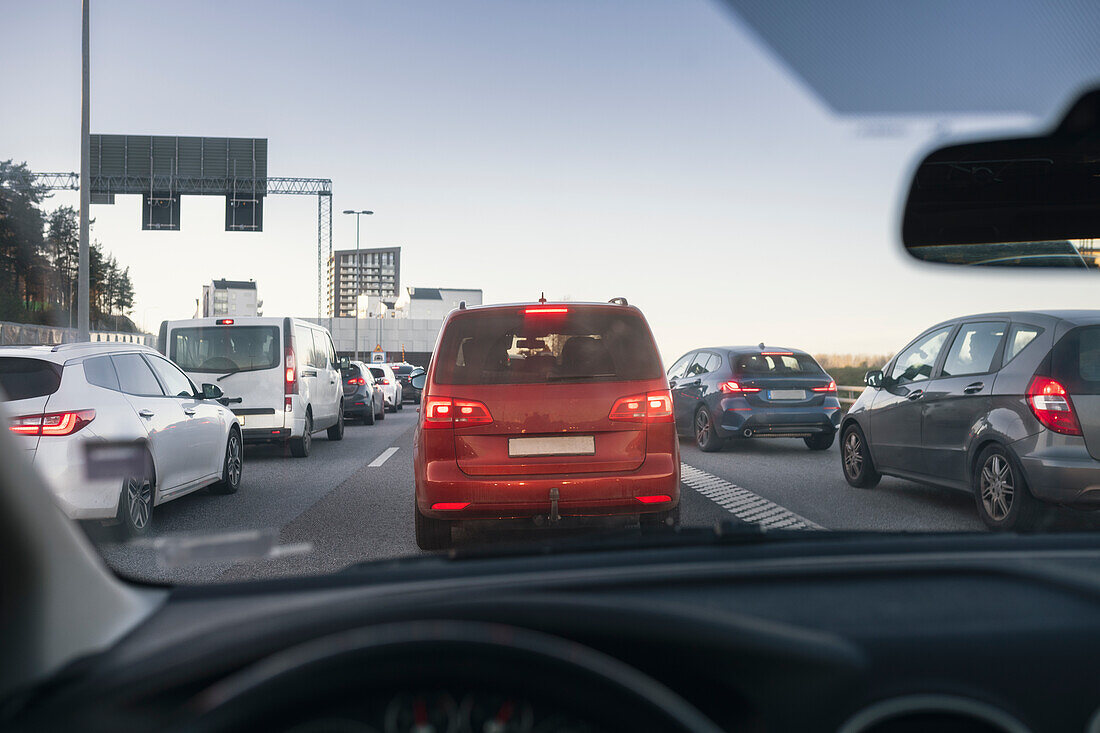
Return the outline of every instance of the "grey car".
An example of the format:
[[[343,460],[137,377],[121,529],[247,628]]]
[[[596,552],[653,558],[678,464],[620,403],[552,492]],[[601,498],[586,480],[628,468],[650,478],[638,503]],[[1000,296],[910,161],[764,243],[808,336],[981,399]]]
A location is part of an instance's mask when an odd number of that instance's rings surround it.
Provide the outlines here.
[[[848,484],[861,488],[874,488],[883,474],[973,492],[981,520],[992,529],[1023,529],[1037,521],[1043,502],[1081,508],[1100,508],[1100,310],[1006,312],[967,316],[937,324],[919,335],[881,370],[866,373],[867,388],[840,424],[842,468]]]

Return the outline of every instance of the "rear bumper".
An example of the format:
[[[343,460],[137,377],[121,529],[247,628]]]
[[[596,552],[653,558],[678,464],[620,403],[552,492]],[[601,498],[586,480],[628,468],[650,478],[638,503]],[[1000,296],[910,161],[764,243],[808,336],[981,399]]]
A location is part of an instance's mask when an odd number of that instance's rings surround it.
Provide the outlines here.
[[[83,442],[92,437],[87,427],[79,436],[58,437],[40,441],[33,457],[34,467],[42,477],[61,509],[70,519],[83,520],[103,520],[116,518],[122,487],[122,478],[110,480],[91,480],[86,478]]]
[[[428,462],[422,475],[418,472],[416,484],[416,507],[426,516],[442,519],[488,519],[527,518],[547,515],[551,509],[550,489],[557,489],[559,494],[558,511],[563,516],[590,516],[633,515],[666,511],[679,504],[679,464],[671,454],[656,454],[648,457],[638,469],[627,472],[551,475],[528,477],[471,477],[463,473],[454,460]],[[470,503],[461,510],[436,511],[431,507],[438,503],[466,503]],[[634,497],[665,495],[671,500],[658,503],[643,503]]]
[[[242,430],[242,437],[245,443],[252,443],[275,442],[287,440],[291,437],[291,429],[287,428],[247,428]]]
[[[1013,445],[1024,471],[1031,494],[1042,501],[1078,508],[1100,508],[1100,461],[1091,457],[1081,437],[1060,435],[1045,430]]]
[[[826,405],[809,407],[751,407],[744,398],[729,398],[721,401],[719,407],[718,434],[723,437],[743,436],[745,429],[757,435],[784,435],[805,436],[838,431],[842,412],[839,403],[835,398],[826,398]]]

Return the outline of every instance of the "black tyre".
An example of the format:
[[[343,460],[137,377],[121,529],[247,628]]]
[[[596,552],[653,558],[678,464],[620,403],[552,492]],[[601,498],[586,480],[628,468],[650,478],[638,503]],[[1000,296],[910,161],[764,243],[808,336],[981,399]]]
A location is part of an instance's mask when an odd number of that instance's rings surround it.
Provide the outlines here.
[[[311,413],[307,412],[305,424],[305,428],[301,437],[292,437],[289,441],[289,445],[292,456],[301,458],[308,457],[311,451],[313,422]]]
[[[404,400],[403,392],[398,394],[395,405],[395,410],[403,410]]]
[[[667,529],[676,529],[680,527],[680,507],[678,504],[675,508],[662,512],[643,514],[639,516],[639,523],[643,532],[661,531]]]
[[[834,432],[822,433],[817,434],[804,438],[804,442],[809,449],[813,451],[823,451],[829,449],[833,444],[835,440],[835,430]]]
[[[147,461],[146,475],[130,477],[123,480],[117,516],[119,537],[124,540],[144,536],[150,531],[152,520],[154,489],[150,476],[151,470]]]
[[[382,409],[378,413],[378,420],[384,420],[386,416],[386,408],[384,398],[382,404]]]
[[[376,415],[373,400],[372,400],[371,404],[363,409],[362,422],[367,425],[374,425],[376,420]]]
[[[842,468],[846,480],[852,487],[869,489],[875,487],[882,478],[875,468],[864,436],[858,425],[852,424],[845,428],[842,435],[841,452]]]
[[[428,551],[442,550],[450,547],[452,542],[451,523],[445,520],[440,520],[424,516],[414,502],[415,526],[415,535],[417,544],[420,549]]]
[[[338,420],[336,424],[328,428],[327,432],[327,436],[330,441],[339,441],[343,439],[345,426],[343,407],[343,403],[341,402],[338,413]]]
[[[703,452],[715,452],[721,450],[724,440],[717,435],[713,419],[705,406],[699,408],[696,412],[693,425],[696,444]]]
[[[236,493],[239,488],[243,472],[243,446],[241,437],[238,431],[233,428],[227,440],[226,451],[223,463],[222,479],[210,487],[212,492],[225,495]]]
[[[1000,445],[994,444],[986,447],[979,455],[974,467],[972,482],[978,514],[988,528],[999,531],[1026,530],[1034,528],[1042,513],[1042,506],[1030,493],[1021,469],[1015,459]]]

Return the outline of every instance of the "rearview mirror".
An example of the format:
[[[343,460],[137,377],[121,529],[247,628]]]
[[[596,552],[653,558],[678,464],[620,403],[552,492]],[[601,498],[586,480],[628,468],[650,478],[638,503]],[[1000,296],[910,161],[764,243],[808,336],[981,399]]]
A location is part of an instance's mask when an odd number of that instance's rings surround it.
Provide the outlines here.
[[[202,393],[203,399],[212,400],[220,398],[223,396],[223,391],[217,385],[209,383],[204,383],[202,386]]]
[[[417,390],[421,390],[424,388],[426,381],[426,373],[422,372],[421,373],[413,375],[410,380],[410,384]]]
[[[881,370],[872,370],[865,373],[864,380],[865,385],[874,388],[878,388],[882,386],[884,375]]]
[[[1041,137],[994,140],[943,147],[923,159],[911,184],[902,222],[902,240],[909,254],[924,261],[960,265],[1097,269],[1100,259],[1100,149],[1100,89],[1085,93],[1053,131]]]

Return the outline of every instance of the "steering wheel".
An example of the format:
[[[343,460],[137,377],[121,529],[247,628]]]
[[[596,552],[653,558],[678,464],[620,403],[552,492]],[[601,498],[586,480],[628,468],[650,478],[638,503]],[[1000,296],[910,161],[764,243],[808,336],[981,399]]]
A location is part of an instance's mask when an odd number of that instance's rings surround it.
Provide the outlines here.
[[[623,662],[569,640],[511,626],[450,620],[391,623],[336,633],[273,654],[207,688],[187,704],[193,714],[182,730],[219,733],[244,729],[286,730],[302,722],[325,717],[330,711],[381,694],[424,689],[472,688],[526,698],[538,707],[564,713],[599,730],[634,730],[717,733],[720,729],[702,713],[665,686]]]

